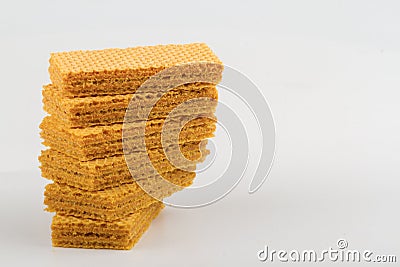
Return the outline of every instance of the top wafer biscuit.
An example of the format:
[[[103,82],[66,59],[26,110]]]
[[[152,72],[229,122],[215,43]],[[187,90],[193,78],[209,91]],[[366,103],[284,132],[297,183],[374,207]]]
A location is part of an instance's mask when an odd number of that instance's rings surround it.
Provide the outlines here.
[[[202,75],[206,74],[208,78],[214,80],[216,84],[220,81],[223,67],[221,62],[208,46],[203,43],[192,43],[194,44],[172,45],[163,45],[117,49],[111,49],[87,51],[82,51],[60,52],[51,54],[49,71],[51,80],[55,86],[61,89],[66,96],[74,97],[75,96],[106,95],[134,93],[139,86],[147,79],[151,76],[169,67],[190,63],[210,63],[205,65],[201,72],[192,75]]]

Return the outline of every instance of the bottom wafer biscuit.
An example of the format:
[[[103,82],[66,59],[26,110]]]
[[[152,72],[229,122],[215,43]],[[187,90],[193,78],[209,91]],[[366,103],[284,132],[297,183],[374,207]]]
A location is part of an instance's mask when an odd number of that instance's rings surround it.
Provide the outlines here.
[[[52,244],[56,247],[94,248],[103,249],[116,249],[127,250],[132,248],[138,241],[150,225],[152,220],[157,216],[164,206],[161,202],[156,202],[150,206],[140,210],[122,219],[116,220],[112,222],[107,222],[99,220],[85,219],[57,214],[53,217],[52,226]]]

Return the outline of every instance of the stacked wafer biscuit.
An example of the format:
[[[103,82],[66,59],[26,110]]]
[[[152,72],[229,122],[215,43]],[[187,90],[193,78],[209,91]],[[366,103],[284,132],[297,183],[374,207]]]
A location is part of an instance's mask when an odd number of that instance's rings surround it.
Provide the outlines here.
[[[52,224],[52,241],[54,246],[69,247],[121,249],[130,249],[138,240],[163,208],[162,199],[191,184],[195,176],[196,165],[207,157],[206,139],[213,136],[216,127],[214,115],[217,96],[216,84],[221,80],[223,66],[206,44],[189,44],[185,45],[166,45],[92,51],[77,51],[51,54],[49,72],[52,83],[43,87],[44,110],[50,115],[44,118],[40,126],[44,145],[48,147],[39,157],[43,177],[54,181],[46,186],[44,202],[49,212],[56,212]],[[199,98],[211,99],[208,103],[180,110],[171,117],[171,111],[189,100]],[[177,72],[153,78],[176,66],[184,66]],[[164,145],[174,141],[173,131],[179,128],[178,144]],[[145,108],[151,110],[146,118],[139,115]],[[143,89],[143,85],[153,79],[153,85]],[[167,131],[163,127],[167,117],[170,123]],[[165,90],[165,83],[178,85]],[[134,97],[137,102],[133,107],[129,105]],[[190,81],[185,83],[174,83],[181,80]],[[181,128],[181,121],[189,121]]]

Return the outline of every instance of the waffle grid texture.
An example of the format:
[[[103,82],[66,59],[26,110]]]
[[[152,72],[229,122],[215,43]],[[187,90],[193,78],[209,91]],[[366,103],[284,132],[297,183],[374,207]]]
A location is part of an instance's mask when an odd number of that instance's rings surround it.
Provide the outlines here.
[[[109,131],[108,134],[93,134],[88,138],[85,139],[74,136],[68,129],[63,128],[58,124],[49,123],[45,119],[41,126],[42,130],[40,134],[43,139],[43,144],[54,148],[72,157],[78,158],[85,161],[97,158],[103,158],[126,153],[136,153],[144,151],[140,147],[141,142],[141,138],[125,138],[125,148],[121,142],[122,136],[122,131]],[[183,145],[184,143],[196,142],[213,136],[216,128],[215,122],[210,123],[210,119],[205,118],[193,121],[185,126],[179,134],[179,144]],[[148,131],[150,133],[144,137],[147,145],[147,150],[155,149],[161,146],[161,135],[164,140],[165,148],[174,141],[174,136],[172,131],[165,131],[161,134],[162,124],[158,128],[154,127]],[[127,136],[139,136],[143,129],[138,128],[130,130],[128,134],[124,131]]]
[[[143,122],[134,122],[126,124],[124,128],[122,124],[103,125],[95,127],[83,128],[70,128],[66,127],[54,116],[46,116],[42,121],[39,127],[43,131],[47,131],[58,135],[72,142],[76,147],[81,148],[92,145],[98,145],[101,143],[107,143],[121,140],[122,136],[122,131],[124,131],[127,136],[136,136],[143,133]],[[216,117],[211,113],[208,117],[197,118],[188,122],[183,128],[186,128],[194,126],[215,127]],[[145,134],[150,135],[161,131],[164,123],[164,119],[154,119],[146,122]],[[174,120],[172,118],[170,124],[172,129],[178,126],[182,121],[187,121],[189,117],[179,117]],[[164,131],[164,133],[168,133],[168,131]]]
[[[59,214],[109,221],[113,221],[124,217],[137,210],[142,209],[158,201],[153,196],[157,196],[158,200],[169,196],[183,187],[189,186],[195,177],[194,173],[180,174],[177,173],[171,176],[165,178],[176,186],[158,183],[158,179],[147,177],[140,181],[140,185],[135,182],[130,183],[97,191],[88,191],[63,184],[57,183],[53,183],[46,186],[44,203],[47,205],[47,211],[54,212],[55,210]],[[151,193],[152,197],[141,188],[155,188],[158,190]]]
[[[117,172],[121,170],[127,170],[126,160],[132,163],[134,168],[139,168],[147,165],[140,161],[143,157],[148,156],[154,166],[159,162],[166,160],[166,158],[163,152],[163,148],[157,148],[143,152],[124,155],[117,155],[110,157],[96,159],[85,161],[69,156],[53,148],[45,150],[44,149],[39,157],[40,163],[44,164],[65,166],[72,170],[85,175],[89,175],[95,177],[99,177],[99,174],[107,174]],[[184,156],[195,161],[201,162],[202,156],[206,156],[209,152],[206,148],[207,141],[200,142],[195,142],[185,143],[179,147]],[[167,148],[165,150],[172,154],[178,151],[171,147],[171,149]]]
[[[207,45],[203,43],[193,43],[195,44],[171,45],[163,45],[139,47],[120,49],[116,48],[112,49],[85,51],[60,52],[51,54],[49,71],[52,82],[65,93],[70,96],[95,95],[115,93],[122,94],[131,91],[132,94],[139,85],[143,83],[147,78],[166,68],[178,65],[203,62],[212,64],[206,72],[210,74],[217,74],[215,84],[219,82],[222,71],[222,63]]]
[[[63,97],[59,90],[51,85],[47,85],[42,92],[43,98],[44,110],[72,128],[80,128],[117,123],[122,123],[127,120],[134,121],[143,120],[138,113],[131,109],[129,113],[126,113],[129,103],[133,95],[121,95],[75,98],[70,99]],[[183,109],[178,112],[176,116],[182,116],[194,114],[207,114],[215,112],[216,102],[218,94],[215,86],[208,86],[200,85],[200,87],[188,84],[184,86],[196,88],[194,91],[182,92],[171,91],[161,97],[153,107],[149,115],[148,120],[157,119],[167,117],[170,112],[179,105],[187,100],[201,97],[205,97],[209,98],[209,104],[204,106]],[[150,102],[146,97],[141,102],[143,107],[151,107]]]
[[[100,248],[127,250],[132,248],[137,242],[150,225],[151,221],[155,218],[164,207],[163,203],[155,203],[150,206],[133,213],[121,219],[110,222],[57,214],[53,217],[52,224],[52,244],[56,247]]]

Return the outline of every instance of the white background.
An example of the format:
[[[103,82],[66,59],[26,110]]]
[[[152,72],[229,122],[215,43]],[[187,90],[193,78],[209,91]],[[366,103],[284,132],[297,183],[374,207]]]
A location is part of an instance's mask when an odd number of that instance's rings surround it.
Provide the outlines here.
[[[165,1],[158,3],[150,1],[2,1],[0,5],[0,67],[2,91],[0,110],[1,131],[0,180],[0,265],[81,266],[92,264],[98,266],[150,266],[164,264],[174,266],[232,265],[237,266],[268,265],[257,260],[257,252],[266,245],[273,249],[311,249],[320,250],[335,247],[337,239],[346,238],[351,249],[369,249],[378,254],[395,254],[400,262],[399,200],[400,132],[400,1],[309,1],[206,1],[188,2]],[[50,238],[51,215],[43,211],[43,188],[46,182],[40,175],[37,158],[41,148],[38,126],[44,115],[41,102],[41,86],[49,82],[47,70],[50,52],[80,49],[95,49],[187,42],[206,42],[226,64],[242,71],[256,83],[267,98],[274,114],[277,130],[276,160],[268,180],[255,195],[246,194],[250,179],[245,179],[230,195],[214,205],[199,209],[188,210],[168,208],[159,216],[132,251],[88,250],[52,248]]]

